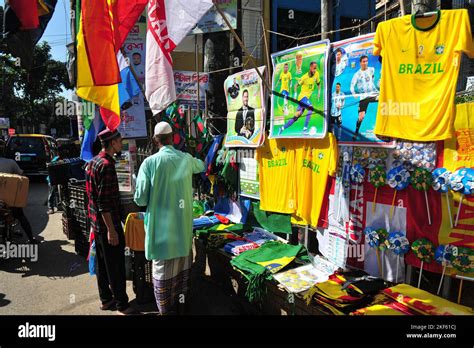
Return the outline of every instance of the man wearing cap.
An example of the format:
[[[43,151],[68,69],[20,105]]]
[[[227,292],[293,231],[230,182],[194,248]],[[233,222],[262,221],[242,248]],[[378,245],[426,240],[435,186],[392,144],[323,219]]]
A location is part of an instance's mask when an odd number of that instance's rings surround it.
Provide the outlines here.
[[[172,146],[173,140],[172,130],[169,124],[165,122],[160,122],[155,126],[153,139],[159,148],[159,152],[145,159],[140,168],[136,183],[136,190],[134,199],[137,205],[147,207],[145,218],[145,255],[148,260],[153,260],[153,279],[156,302],[161,315],[177,314],[178,303],[186,303],[186,296],[192,258],[192,231],[193,217],[192,213],[193,201],[192,175],[203,172],[205,168],[204,162],[176,149]]]
[[[89,162],[86,171],[86,189],[89,201],[88,210],[91,227],[91,231],[95,236],[97,264],[96,270],[97,280],[102,311],[116,308],[120,314],[132,314],[136,313],[129,305],[128,297],[126,291],[125,258],[124,252],[125,248],[125,239],[120,217],[119,188],[113,155],[122,151],[122,139],[120,134],[117,130],[111,131],[107,129],[98,134],[103,150]]]

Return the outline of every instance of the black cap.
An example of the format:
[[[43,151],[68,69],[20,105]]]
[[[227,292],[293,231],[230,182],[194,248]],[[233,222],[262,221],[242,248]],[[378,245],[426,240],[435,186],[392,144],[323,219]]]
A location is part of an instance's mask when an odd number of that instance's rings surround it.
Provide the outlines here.
[[[109,141],[116,138],[120,137],[122,135],[116,130],[114,130],[112,131],[108,129],[105,129],[105,130],[99,133],[98,136],[101,142]]]

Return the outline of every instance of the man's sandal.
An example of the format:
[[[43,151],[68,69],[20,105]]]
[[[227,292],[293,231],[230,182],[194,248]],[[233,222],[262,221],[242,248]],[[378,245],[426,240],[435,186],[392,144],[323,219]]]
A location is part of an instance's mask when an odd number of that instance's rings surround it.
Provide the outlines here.
[[[115,308],[115,300],[111,300],[111,301],[101,304],[100,309],[105,311],[106,310],[116,309]]]

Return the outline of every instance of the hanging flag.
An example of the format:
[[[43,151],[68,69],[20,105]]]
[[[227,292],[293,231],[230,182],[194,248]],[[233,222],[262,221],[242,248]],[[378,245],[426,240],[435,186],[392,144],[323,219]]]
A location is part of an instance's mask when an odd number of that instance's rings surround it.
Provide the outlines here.
[[[94,156],[93,149],[93,145],[97,138],[97,136],[105,127],[99,112],[97,109],[94,113],[94,117],[92,122],[88,121],[88,126],[86,129],[86,121],[87,117],[84,117],[84,125],[85,129],[84,137],[81,148],[81,153],[80,157],[85,161],[90,161]]]
[[[90,101],[100,106],[102,119],[107,127],[112,130],[116,129],[120,123],[120,105],[118,84],[121,80],[117,55],[130,30],[133,26],[144,9],[146,4],[146,0],[82,0],[80,16],[81,16],[77,38],[77,62],[78,66],[77,87],[77,94],[82,98]]]
[[[16,57],[20,58],[20,62],[22,67],[28,70],[32,68],[33,60],[33,51],[35,46],[41,38],[53,14],[57,0],[10,0],[5,2],[4,25],[3,36],[7,47],[6,51]]]
[[[38,28],[39,24],[37,0],[5,0],[5,16],[12,16],[16,17],[19,23],[19,30],[28,30]]]
[[[183,39],[196,25],[202,17],[213,5],[212,0],[149,0],[148,5],[148,17],[146,67],[146,96],[153,114],[156,114],[163,110],[176,99],[176,95],[173,72],[173,66],[171,53],[175,48]]]

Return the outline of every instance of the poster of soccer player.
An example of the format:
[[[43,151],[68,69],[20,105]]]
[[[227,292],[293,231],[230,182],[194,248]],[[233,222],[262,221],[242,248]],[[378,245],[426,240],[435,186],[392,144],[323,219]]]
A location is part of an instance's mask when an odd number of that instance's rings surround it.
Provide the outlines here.
[[[272,104],[270,128],[270,137],[275,138],[324,138],[327,130],[327,123],[325,117],[328,106],[327,93],[327,65],[329,50],[329,40],[323,40],[318,42],[305,45],[272,54],[272,61],[274,70],[272,86]]]
[[[227,131],[225,142],[225,147],[257,147],[261,145],[264,139],[265,119],[265,108],[262,81],[255,69],[250,69],[232,75],[227,78],[224,83],[228,114]],[[265,73],[265,67],[260,67],[259,69],[263,76]]]
[[[380,139],[374,133],[380,87],[381,69],[381,64],[378,57],[373,55],[373,43],[374,33],[337,42],[331,44],[331,86],[330,99],[331,105],[329,115],[329,131],[333,132],[340,144],[368,146],[392,146],[395,144],[389,139]]]

